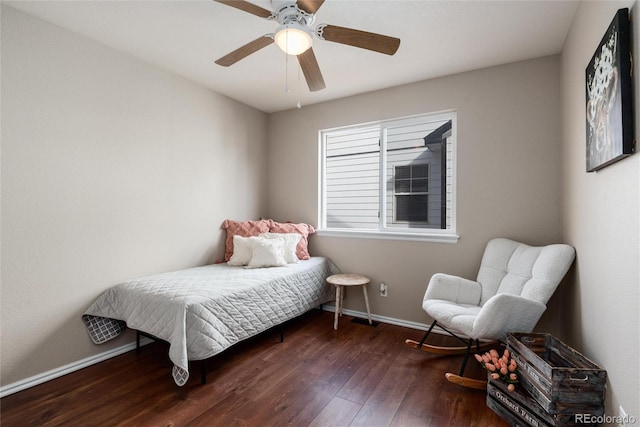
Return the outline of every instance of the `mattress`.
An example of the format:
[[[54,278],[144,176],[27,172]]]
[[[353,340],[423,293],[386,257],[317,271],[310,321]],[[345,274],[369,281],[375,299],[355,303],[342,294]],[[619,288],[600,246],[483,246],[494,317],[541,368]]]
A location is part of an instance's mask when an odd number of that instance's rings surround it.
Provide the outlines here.
[[[282,267],[252,269],[224,264],[209,265],[145,277],[120,283],[106,290],[83,314],[83,319],[93,343],[100,344],[117,336],[127,327],[147,333],[170,343],[169,356],[174,365],[172,375],[177,385],[184,385],[189,377],[188,361],[206,359],[219,353],[236,343],[284,322],[333,299],[332,288],[324,281],[329,275],[337,273],[338,269],[329,259],[322,257],[313,258]]]

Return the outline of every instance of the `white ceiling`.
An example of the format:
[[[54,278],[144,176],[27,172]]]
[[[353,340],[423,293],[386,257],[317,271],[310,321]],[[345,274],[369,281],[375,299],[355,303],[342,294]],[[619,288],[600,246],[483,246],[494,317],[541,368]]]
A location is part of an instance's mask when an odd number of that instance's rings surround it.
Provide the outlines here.
[[[6,4],[193,80],[220,93],[266,112],[273,112],[294,108],[299,101],[303,106],[356,94],[451,74],[559,53],[577,9],[578,1],[557,0],[467,1],[445,0],[327,0],[317,13],[314,25],[325,23],[379,33],[400,38],[401,44],[397,54],[391,56],[317,39],[313,47],[327,87],[323,91],[309,92],[294,56],[289,59],[273,44],[227,68],[216,65],[214,60],[265,34],[274,32],[278,24],[211,0],[65,1],[2,1]],[[271,9],[270,0],[249,0],[266,9]]]

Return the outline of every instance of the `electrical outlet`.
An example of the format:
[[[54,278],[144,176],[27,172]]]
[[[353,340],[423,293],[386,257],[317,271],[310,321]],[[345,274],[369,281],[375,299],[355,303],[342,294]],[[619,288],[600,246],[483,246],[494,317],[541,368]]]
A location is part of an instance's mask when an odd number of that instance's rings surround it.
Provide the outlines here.
[[[383,283],[380,283],[379,289],[380,293],[380,296],[385,297],[389,296],[388,295],[388,288],[387,284]]]

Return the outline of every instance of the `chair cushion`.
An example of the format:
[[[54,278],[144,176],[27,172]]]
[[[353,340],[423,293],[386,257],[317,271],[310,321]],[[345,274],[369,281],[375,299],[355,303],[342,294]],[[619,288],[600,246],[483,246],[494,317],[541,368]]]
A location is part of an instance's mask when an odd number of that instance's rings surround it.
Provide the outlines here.
[[[434,299],[423,301],[423,308],[427,314],[444,326],[468,336],[473,336],[473,328],[475,320],[481,309],[479,306],[466,304],[459,304],[451,301]]]
[[[558,244],[539,247],[531,246],[508,239],[498,238],[490,241],[487,245],[482,261],[477,280],[482,286],[482,294],[480,305],[484,305],[494,295],[504,293],[514,295],[520,295],[546,304],[555,290],[559,282],[566,273],[574,258],[574,250],[571,246]]]

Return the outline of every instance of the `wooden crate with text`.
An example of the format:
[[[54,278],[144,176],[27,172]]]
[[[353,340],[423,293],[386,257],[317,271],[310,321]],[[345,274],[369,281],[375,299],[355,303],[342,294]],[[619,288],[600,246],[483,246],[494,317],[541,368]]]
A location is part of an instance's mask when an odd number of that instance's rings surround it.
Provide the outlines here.
[[[552,415],[583,415],[600,416],[604,414],[604,403],[606,380],[606,371],[575,350],[549,334],[529,333],[509,333],[507,337],[507,345],[518,365],[518,372],[520,384],[539,405],[548,413]]]
[[[508,391],[505,383],[501,380],[496,381],[489,379],[487,386],[487,406],[499,415],[513,426],[524,426],[533,427],[595,425],[583,423],[581,417],[577,417],[573,414],[550,414],[543,408],[519,384],[513,392]]]

